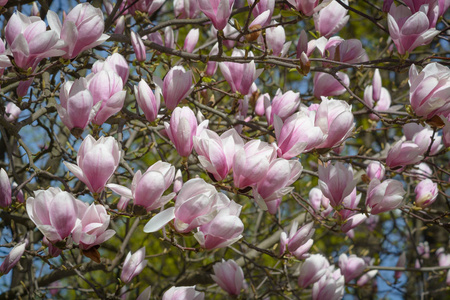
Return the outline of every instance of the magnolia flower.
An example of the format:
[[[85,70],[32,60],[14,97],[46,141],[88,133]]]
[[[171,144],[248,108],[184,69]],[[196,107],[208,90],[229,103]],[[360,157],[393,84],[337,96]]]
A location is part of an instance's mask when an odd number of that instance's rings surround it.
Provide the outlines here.
[[[109,35],[103,34],[104,26],[103,14],[100,8],[96,8],[87,2],[76,6],[67,14],[62,24],[57,14],[49,9],[48,14],[48,22],[50,26],[60,37],[65,43],[63,50],[66,50],[65,58],[72,59],[82,52],[97,46],[101,44],[109,38]]]
[[[400,55],[412,52],[416,47],[429,44],[435,36],[439,34],[439,31],[434,28],[430,28],[430,24],[427,15],[428,6],[422,6],[419,11],[413,14],[410,9],[406,6],[401,5],[397,7],[395,4],[392,4],[388,14],[388,26],[390,35]]]
[[[244,274],[242,269],[235,261],[231,259],[227,261],[222,259],[222,262],[219,262],[213,265],[214,275],[210,275],[216,283],[223,289],[228,293],[235,296],[239,295],[243,285],[244,281]]]
[[[449,91],[450,87],[450,69],[437,63],[430,63],[419,73],[415,65],[411,65],[409,72],[410,96],[410,102],[414,112],[418,115],[428,119],[438,114],[447,115],[450,113],[450,95]]]
[[[13,248],[5,258],[3,262],[0,266],[0,274],[3,275],[9,273],[12,268],[18,263],[25,250],[27,244],[27,240],[14,246]]]
[[[388,179],[382,182],[377,179],[373,179],[370,183],[367,191],[366,202],[366,209],[372,214],[377,214],[395,209],[399,207],[403,204],[403,197],[406,193],[401,182],[393,179]]]
[[[132,255],[130,251],[127,255],[124,262],[120,278],[121,278],[122,282],[127,283],[128,283],[135,277],[141,273],[147,264],[147,261],[143,259],[145,259],[145,247],[142,247]]]
[[[77,156],[77,165],[66,162],[64,164],[77,178],[86,184],[92,193],[98,193],[102,191],[110,177],[111,177],[118,166],[120,159],[120,152],[118,142],[112,137],[101,137],[96,141],[90,134],[84,140],[79,149]]]
[[[54,242],[62,241],[70,235],[76,224],[80,206],[77,200],[70,193],[62,191],[58,188],[52,187],[46,190],[39,190],[35,191],[35,197],[29,197],[26,202],[26,209],[29,217],[46,238],[53,243]]]
[[[183,286],[184,287],[172,287],[163,294],[162,300],[203,300],[205,295],[203,292],[199,292],[195,290],[195,286],[191,286],[187,287]]]
[[[349,168],[345,167],[343,163],[338,162],[332,166],[331,164],[327,167],[319,166],[319,184],[320,188],[324,195],[326,197],[330,200],[330,204],[334,207],[340,206],[346,196],[347,197],[354,189],[356,185],[356,181],[353,180],[353,171]]]
[[[111,238],[115,233],[115,231],[111,229],[107,229],[110,222],[110,215],[108,215],[104,206],[99,204],[95,205],[93,202],[89,207],[86,203],[81,203],[78,207],[78,218],[72,233],[74,243],[78,244],[79,248],[83,250],[86,250],[92,247],[100,244]]]

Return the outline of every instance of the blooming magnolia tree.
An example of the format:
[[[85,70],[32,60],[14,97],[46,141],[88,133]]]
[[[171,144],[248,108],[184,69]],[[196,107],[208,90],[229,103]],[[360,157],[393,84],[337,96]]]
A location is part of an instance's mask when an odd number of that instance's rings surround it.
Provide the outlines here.
[[[450,144],[449,0],[358,1],[320,0],[130,0],[77,2],[0,0],[2,29],[0,43],[0,202],[1,234],[0,299],[70,298],[133,299],[341,299],[347,294],[363,299],[377,297],[439,299],[450,290],[450,168],[448,151]]]

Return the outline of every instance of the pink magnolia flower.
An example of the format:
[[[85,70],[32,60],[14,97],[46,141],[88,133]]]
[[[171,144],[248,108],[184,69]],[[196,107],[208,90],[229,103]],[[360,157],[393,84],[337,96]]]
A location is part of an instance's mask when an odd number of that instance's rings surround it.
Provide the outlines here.
[[[342,204],[344,198],[351,194],[354,189],[356,185],[356,181],[353,180],[353,171],[349,168],[345,167],[343,163],[338,162],[332,166],[331,164],[327,167],[319,166],[318,175],[319,173],[319,186],[325,197],[329,199],[332,207],[336,207]]]
[[[403,197],[406,193],[401,182],[393,179],[388,179],[382,182],[377,179],[373,179],[370,183],[367,191],[366,202],[366,210],[372,214],[377,214],[393,210],[403,205]]]
[[[81,144],[77,156],[77,165],[68,162],[64,162],[65,166],[80,180],[86,184],[92,193],[100,193],[104,188],[107,182],[118,166],[120,159],[120,152],[118,142],[112,137],[100,137],[97,141],[90,135],[88,135]]]
[[[217,214],[218,210],[228,206],[231,201],[222,193],[218,193],[213,185],[208,184],[202,179],[191,179],[184,184],[177,197],[174,210],[175,221],[174,223],[176,230],[182,233],[191,231],[193,229],[199,227],[212,221]]]
[[[128,283],[135,277],[141,273],[147,264],[147,262],[145,259],[145,246],[138,250],[132,255],[130,250],[125,259],[120,277],[122,282]]]
[[[193,229],[210,222],[217,215],[220,210],[229,205],[230,201],[226,195],[222,193],[218,193],[212,185],[206,183],[203,179],[195,178],[184,183],[175,201],[175,206],[163,211],[151,219],[144,227],[144,232],[155,232],[162,228],[169,222],[174,219],[174,226],[177,231],[181,233],[185,233],[189,232]]]
[[[266,41],[268,50],[272,50],[274,56],[279,56],[284,57],[288,52],[290,46],[292,42],[290,41],[286,42],[286,37],[284,28],[280,25],[281,26],[271,27],[266,29]],[[259,38],[264,50],[264,41],[261,35]],[[271,24],[272,25],[278,24],[274,20]]]
[[[409,72],[410,96],[410,103],[416,115],[424,117],[428,119],[437,114],[444,115],[448,115],[450,112],[450,69],[437,63],[430,63],[419,73],[415,65],[412,65]]]
[[[156,120],[160,107],[160,98],[161,90],[158,86],[155,90],[154,94],[146,82],[142,78],[138,85],[139,86],[134,86],[134,91],[137,103],[144,113],[146,118],[150,123]]]
[[[143,175],[139,169],[135,174],[132,181],[130,189],[117,184],[109,184],[106,186],[118,194],[129,199],[133,199],[134,205],[138,205],[144,207],[148,212],[160,208],[174,197],[176,193],[171,193],[165,196],[162,195],[170,186],[174,180],[175,172],[175,168],[169,163],[158,161],[147,169],[147,170]]]
[[[273,146],[259,140],[251,140],[244,145],[244,147],[235,153],[233,161],[233,174],[234,184],[236,187],[241,189],[255,184],[264,178],[271,162],[276,157],[276,152]]]
[[[281,93],[283,92],[279,89],[278,89],[271,103],[269,96],[264,99],[265,112],[268,123],[271,125],[273,124],[275,115],[279,117],[283,121],[284,121],[296,112],[300,104],[301,99],[299,93],[294,93],[291,89],[285,93]]]
[[[300,162],[296,160],[287,160],[283,158],[278,158],[271,162],[264,177],[257,182],[253,189],[254,198],[258,205],[264,210],[268,210],[271,214],[275,214],[280,204],[282,197],[292,191],[294,187],[290,187],[298,178],[301,174],[303,168]]]
[[[441,143],[443,137],[432,134],[435,132],[431,129],[429,125],[423,126],[419,124],[412,123],[408,123],[403,126],[403,131],[405,136],[407,140],[411,141],[418,145],[422,154],[426,153],[430,148],[430,155],[437,154],[442,147]]]
[[[201,164],[208,172],[212,174],[217,181],[223,180],[228,174],[232,167],[235,153],[244,146],[244,142],[235,129],[231,129],[227,131],[220,136],[213,131],[205,129],[199,136],[194,136],[194,147],[199,156],[198,157]]]
[[[209,250],[227,247],[242,238],[242,233],[244,229],[244,225],[239,216],[242,206],[232,201],[227,206],[220,208],[216,216],[209,222],[200,226],[194,236],[201,246],[203,248]]]
[[[390,35],[400,55],[412,52],[416,47],[429,44],[436,35],[440,32],[434,28],[430,28],[430,23],[427,14],[428,6],[422,6],[419,11],[413,14],[411,10],[406,6],[401,5],[397,7],[395,4],[392,4],[388,14],[388,26]]]
[[[179,168],[176,172],[173,184],[173,191],[174,193],[178,193],[181,189],[183,185],[183,177],[180,169]]]
[[[207,66],[205,72],[206,75],[211,77],[216,73],[218,65],[218,62],[214,61],[208,61]],[[219,52],[218,43],[215,43],[209,54],[209,56],[217,55]]]
[[[115,231],[111,229],[107,229],[110,222],[110,216],[108,215],[104,206],[99,204],[95,205],[93,202],[89,207],[86,203],[80,203],[84,205],[78,205],[78,218],[75,226],[72,232],[73,242],[78,245],[81,250],[86,250],[94,246],[99,245],[112,237],[115,233]]]
[[[146,13],[150,16],[155,12],[164,4],[165,0],[137,0],[139,1],[133,0],[126,0],[129,13],[134,15],[136,10],[139,11]]]
[[[125,20],[125,16],[121,15],[115,22],[115,26],[114,33],[117,34],[123,34],[125,30],[126,26]]]
[[[270,96],[268,93],[264,93],[259,96],[256,102],[254,110],[257,115],[262,116],[265,114],[265,101],[266,103],[266,100],[270,107]]]
[[[152,289],[151,291],[151,286],[149,286],[140,294],[139,295],[136,299],[137,300],[150,300]]]
[[[344,85],[343,85],[336,79],[331,75],[327,73],[316,72],[314,76],[314,96],[318,98],[322,96],[335,96],[343,94],[347,91],[345,87],[348,87],[350,84],[350,80],[347,74],[340,72],[335,73],[341,80]]]
[[[366,173],[369,179],[371,180],[375,178],[379,180],[382,180],[384,177],[385,173],[385,169],[384,165],[377,161],[373,161],[369,163],[366,169]]]
[[[223,30],[227,24],[229,18],[231,14],[235,0],[198,0],[199,7],[202,12],[210,19],[214,26],[218,30]]]
[[[63,83],[60,89],[59,97],[61,104],[56,105],[57,110],[62,122],[67,126],[76,137],[80,137],[82,132],[95,116],[99,109],[101,104],[97,103],[94,107],[94,100],[88,88],[88,81],[83,77],[74,81],[67,81]]]
[[[298,259],[302,259],[308,256],[307,253],[313,244],[313,240],[311,238],[316,230],[313,227],[314,223],[313,222],[306,224],[299,229],[298,228],[298,222],[295,220],[293,223],[288,236],[285,232],[282,232],[280,236],[280,255],[284,254],[287,248],[288,251]]]
[[[109,38],[109,35],[103,34],[104,26],[103,14],[100,8],[96,8],[88,3],[83,3],[76,6],[67,14],[62,25],[57,14],[49,9],[48,14],[48,22],[50,26],[66,44],[63,49],[67,52],[63,57],[70,59],[74,58],[82,52],[95,47],[101,44]]]
[[[216,283],[229,294],[235,296],[239,295],[243,285],[244,281],[244,274],[242,269],[235,261],[231,259],[227,261],[222,259],[222,262],[219,262],[213,265],[214,274],[211,276]]]
[[[315,187],[310,190],[308,199],[310,204],[314,210],[315,213],[317,214],[325,217],[329,215],[333,209],[333,208],[330,204],[330,200],[324,196],[322,192],[319,188]]]
[[[278,156],[287,159],[289,159],[298,155],[309,151],[320,145],[324,141],[324,136],[320,127],[314,126],[314,121],[302,111],[292,115],[286,119],[284,123],[276,115],[274,123],[275,130],[275,134],[277,141],[277,152]]]
[[[199,292],[195,290],[195,286],[183,287],[185,286],[181,287],[172,287],[163,294],[162,300],[182,300],[180,299],[187,300],[203,300],[205,295],[203,292]]]
[[[253,60],[249,63],[245,63],[223,62],[219,63],[219,67],[223,75],[231,88],[232,92],[238,92],[244,95],[248,94],[251,86],[255,80],[259,77],[263,70],[264,69],[257,69]],[[244,57],[244,51],[236,48],[233,49],[232,57]],[[253,53],[249,52],[249,57],[253,56]]]
[[[372,270],[364,274],[358,279],[357,284],[359,286],[364,286],[366,284],[378,274],[378,270]]]
[[[314,254],[307,258],[303,264],[301,265],[299,278],[298,279],[298,283],[300,287],[305,288],[309,285],[314,283],[318,281],[321,277],[325,275],[327,271],[327,269],[330,265],[327,259],[323,255],[319,254]]]
[[[439,193],[437,184],[429,179],[424,179],[426,180],[423,180],[416,186],[415,191],[415,204],[420,207],[423,208],[430,206],[436,199]]]
[[[175,15],[177,18],[186,19],[186,18],[193,19],[197,17],[200,12],[198,1],[199,0],[174,0],[174,11]]]
[[[315,29],[319,32],[321,36],[328,38],[339,31],[348,23],[349,17],[347,14],[347,10],[340,4],[334,0],[329,4],[318,12],[313,15],[314,19]],[[348,5],[348,0],[341,1],[347,5]]]
[[[352,134],[355,125],[354,122],[354,117],[351,111],[351,106],[344,101],[340,100],[329,99],[322,97],[322,101],[315,113],[315,126],[319,126],[322,130],[323,134],[327,136],[323,143],[315,148],[332,148],[339,145]]]
[[[367,265],[364,259],[360,258],[353,254],[349,256],[348,256],[344,253],[339,256],[339,267],[341,270],[342,274],[345,278],[345,282],[347,283],[361,275],[365,269]]]
[[[5,258],[3,262],[0,266],[0,274],[3,275],[9,273],[12,268],[18,263],[25,250],[27,243],[26,241],[15,245],[13,248]]]
[[[193,29],[191,29],[186,36],[184,43],[183,48],[186,52],[192,53],[199,39],[199,29],[197,28]]]
[[[29,17],[19,12],[15,12],[11,17],[5,27],[5,34],[6,40],[9,46],[9,50],[14,58],[14,63],[20,68],[26,70],[30,68],[34,70],[41,60],[45,58],[63,55],[65,52],[61,49],[65,44],[59,40],[57,32],[50,30],[46,30],[46,23],[38,17]]]
[[[12,102],[8,102],[5,108],[5,112],[4,116],[7,121],[9,122],[13,122],[18,119],[19,116],[21,112],[21,109],[16,105]]]
[[[354,213],[346,219],[345,220],[343,224],[341,224],[341,231],[349,235],[350,233],[354,231],[352,230],[364,222],[368,219],[367,215],[363,213]]]
[[[165,77],[163,82],[157,77],[152,78],[158,86],[162,89],[162,92],[166,106],[170,110],[174,110],[180,102],[188,96],[192,91],[194,87],[192,83],[193,75],[191,70],[186,71],[183,66],[175,66],[169,70]]]
[[[131,41],[137,61],[142,62],[146,61],[146,49],[142,39],[139,35],[132,30],[131,31]]]
[[[355,209],[357,208],[361,198],[361,194],[357,195],[356,188],[354,188],[352,192],[346,197],[344,199],[342,202],[343,209],[339,210],[338,214],[339,214],[342,219],[345,220],[356,214]]]
[[[260,0],[255,6],[253,10],[252,9],[252,13],[255,18],[260,15],[264,12],[268,10],[269,12],[268,17],[266,22],[261,24],[262,28],[263,27],[269,24],[273,14],[275,5],[275,0]],[[247,0],[249,7],[253,6],[255,1],[255,0]]]
[[[123,89],[123,82],[120,76],[113,71],[103,70],[95,74],[91,73],[87,78],[88,84],[88,88],[94,100],[94,105],[101,102],[99,109],[93,120],[93,123],[100,125],[104,123],[107,119],[121,110],[124,104],[126,93]]]
[[[386,159],[386,165],[391,168],[405,167],[404,166],[417,163],[423,159],[423,149],[413,142],[400,140],[394,144],[389,150]]]
[[[390,94],[386,88],[382,87],[382,83],[380,73],[378,69],[376,69],[374,74],[373,81],[372,85],[367,86],[364,91],[364,102],[371,108],[378,111],[387,111],[391,104],[391,98]],[[378,120],[377,116],[371,113],[370,118],[373,120]]]
[[[191,154],[193,147],[193,137],[200,134],[207,126],[208,120],[203,121],[200,125],[197,125],[197,121],[195,116],[192,110],[188,107],[176,107],[171,116],[170,123],[164,122],[166,131],[170,139],[171,140],[180,156],[187,157]]]
[[[39,190],[35,192],[35,197],[29,197],[26,202],[26,207],[28,215],[33,222],[46,238],[53,243],[63,240],[70,235],[76,224],[79,207],[77,200],[70,193],[61,191],[60,189],[52,187],[46,190]]]
[[[344,295],[345,289],[345,278],[341,273],[340,269],[334,270],[334,265],[328,269],[325,275],[320,278],[318,282],[314,283],[312,290],[312,300],[320,300],[324,299],[337,300],[341,299]]]
[[[12,203],[12,199],[11,186],[8,175],[5,170],[2,167],[0,170],[0,207],[9,207]]]
[[[5,6],[8,2],[8,0],[0,0],[0,6]]]
[[[320,6],[319,4],[319,0],[286,0],[299,11],[303,13],[304,15],[309,16],[310,16],[317,12],[330,2],[328,1],[324,1]]]
[[[362,45],[361,41],[357,39],[344,40],[338,37],[334,37],[329,39],[325,46],[323,50],[322,56],[330,59],[336,61],[352,64],[360,62],[364,62],[369,60],[366,52]],[[323,65],[327,66],[328,62]]]

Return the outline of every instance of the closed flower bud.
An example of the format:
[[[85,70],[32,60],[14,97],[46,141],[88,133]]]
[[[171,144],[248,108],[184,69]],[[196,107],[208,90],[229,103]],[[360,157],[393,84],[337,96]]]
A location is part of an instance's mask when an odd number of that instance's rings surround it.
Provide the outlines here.
[[[319,98],[322,96],[335,96],[343,94],[347,91],[345,87],[349,86],[350,82],[349,78],[347,74],[340,72],[335,73],[341,80],[344,85],[343,85],[336,79],[331,75],[326,73],[316,72],[314,78],[314,97]]]
[[[420,207],[423,208],[430,206],[436,199],[439,193],[437,184],[429,179],[424,179],[426,180],[423,180],[416,186],[415,191],[415,204]]]
[[[9,179],[9,178],[6,172],[2,167],[0,170],[0,207],[8,207],[11,205],[12,201],[11,185]]]
[[[342,274],[345,278],[345,282],[349,282],[361,275],[366,267],[367,266],[365,261],[361,258],[353,254],[349,256],[348,256],[344,253],[339,256],[339,267],[341,270]]]
[[[242,268],[233,260],[231,259],[227,261],[223,260],[220,262],[213,265],[214,275],[210,275],[216,283],[229,294],[235,296],[239,295],[243,285],[244,281],[244,274]]]
[[[341,4],[334,0],[329,4],[325,7],[321,9],[318,13],[314,14],[314,19],[315,29],[319,32],[321,36],[328,38],[339,31],[345,26],[348,21],[350,16],[347,15],[347,9],[342,6]],[[348,0],[341,1],[347,5],[348,5]]]
[[[183,50],[185,50],[187,52],[192,53],[199,39],[199,29],[191,29],[187,35],[186,36],[184,43]]]
[[[144,113],[146,118],[150,123],[156,120],[160,107],[160,95],[161,91],[159,87],[156,88],[155,93],[151,90],[147,83],[142,79],[141,80],[138,85],[139,86],[134,86],[134,91],[136,98],[137,103]]]
[[[145,259],[145,247],[142,247],[133,254],[132,255],[130,251],[127,255],[124,262],[120,278],[121,278],[122,282],[127,283],[128,283],[135,277],[141,273],[147,264],[147,261],[143,259]]]
[[[195,286],[184,286],[180,287],[172,287],[163,294],[162,300],[204,300],[205,295],[203,292],[199,292],[195,290]]]
[[[131,31],[131,42],[135,53],[136,59],[137,61],[142,62],[146,61],[146,49],[142,39],[138,34],[133,31]]]
[[[176,66],[169,70],[169,71],[166,75],[163,82],[158,78],[154,76],[154,80],[158,86],[162,89],[162,93],[164,98],[165,106],[170,110],[175,110],[179,103],[189,95],[192,91],[194,86],[192,82],[193,78],[193,75],[191,70],[186,71],[183,66]]]
[[[12,268],[18,263],[25,250],[25,249],[27,242],[23,242],[16,245],[5,258],[3,262],[0,267],[0,274],[3,275],[9,273]]]
[[[384,165],[377,161],[373,161],[369,163],[366,169],[366,173],[369,179],[371,180],[375,178],[379,180],[382,180],[384,177],[385,173],[385,169]]]

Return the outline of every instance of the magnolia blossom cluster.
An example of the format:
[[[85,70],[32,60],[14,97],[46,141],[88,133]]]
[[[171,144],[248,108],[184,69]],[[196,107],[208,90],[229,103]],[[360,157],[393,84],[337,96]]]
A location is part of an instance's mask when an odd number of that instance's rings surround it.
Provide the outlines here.
[[[345,284],[350,282],[359,277],[363,279],[362,274],[367,266],[367,264],[365,260],[353,254],[349,256],[344,253],[339,256],[338,269],[334,265],[330,265],[329,261],[321,254],[314,254],[305,260],[301,266],[298,281],[300,287],[305,288],[312,285],[312,299],[340,299],[343,297],[345,289]],[[358,280],[357,283],[360,286],[364,285],[367,281],[362,281]]]
[[[186,181],[178,193],[175,202],[175,206],[167,209],[158,214],[149,221],[144,228],[144,232],[154,232],[159,230],[173,220],[173,225],[176,230],[181,233],[188,233],[195,229],[198,231],[193,235],[202,247],[209,250],[218,248],[222,248],[232,244],[241,238],[244,229],[244,225],[239,217],[242,206],[231,200],[223,192],[218,192],[213,185],[206,183],[203,179],[197,178]]]
[[[59,256],[65,246],[65,243],[60,243],[70,236],[75,244],[82,250],[87,250],[108,240],[115,234],[114,230],[108,229],[110,221],[110,216],[103,205],[95,204],[90,205],[73,197],[73,195],[58,188],[52,187],[46,190],[39,190],[35,192],[35,197],[29,197],[26,202],[26,207],[29,217],[44,236],[44,243],[48,244],[50,256]]]

